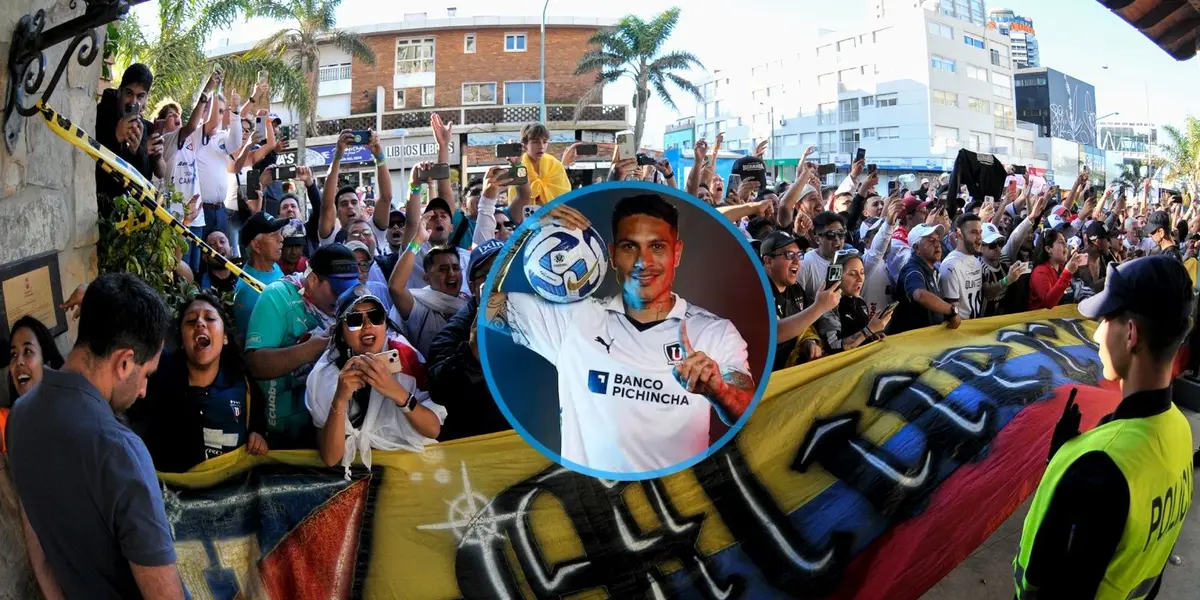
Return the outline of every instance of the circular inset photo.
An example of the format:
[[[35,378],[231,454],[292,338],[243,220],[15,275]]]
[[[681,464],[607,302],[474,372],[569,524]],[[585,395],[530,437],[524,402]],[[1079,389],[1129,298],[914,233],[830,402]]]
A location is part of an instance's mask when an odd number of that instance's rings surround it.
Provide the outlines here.
[[[481,300],[477,333],[482,366],[491,392],[512,425],[530,444],[556,462],[587,475],[613,480],[637,480],[665,476],[696,464],[725,444],[750,416],[764,390],[775,350],[775,313],[764,270],[752,251],[746,235],[719,211],[675,189],[649,183],[625,182],[589,186],[566,195],[524,220],[492,266]]]

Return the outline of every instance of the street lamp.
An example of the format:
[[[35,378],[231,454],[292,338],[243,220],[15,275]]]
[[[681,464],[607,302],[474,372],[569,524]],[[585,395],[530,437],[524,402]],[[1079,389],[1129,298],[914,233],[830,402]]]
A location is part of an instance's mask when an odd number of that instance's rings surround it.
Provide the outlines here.
[[[1117,112],[1113,112],[1097,118],[1098,119],[1095,120],[1100,121],[1106,118],[1114,116],[1117,116],[1121,113]]]
[[[542,13],[540,33],[540,44],[541,48],[540,52],[541,90],[540,113],[540,123],[546,124],[546,82],[545,67],[546,29],[545,31],[546,16],[549,0],[545,0]]]

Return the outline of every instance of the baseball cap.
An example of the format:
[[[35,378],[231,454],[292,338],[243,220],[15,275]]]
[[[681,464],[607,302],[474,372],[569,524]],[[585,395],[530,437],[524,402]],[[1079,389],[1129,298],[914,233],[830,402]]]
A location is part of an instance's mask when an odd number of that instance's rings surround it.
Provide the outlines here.
[[[371,253],[369,247],[364,243],[355,239],[344,244],[346,248],[352,252],[360,250],[368,254],[368,257]]]
[[[905,214],[911,215],[927,205],[927,202],[922,201],[910,193],[911,194],[906,195],[902,203]]]
[[[759,247],[759,255],[764,258],[772,255],[789,245],[797,243],[797,239],[787,232],[781,231],[775,231],[763,238]]]
[[[504,244],[499,240],[495,239],[491,239],[476,247],[471,253],[469,259],[469,267],[468,271],[470,279],[475,279],[480,276],[476,271],[480,269],[486,262],[497,254],[502,249]]]
[[[1057,229],[1069,223],[1070,221],[1070,217],[1065,206],[1060,205],[1060,206],[1055,207],[1047,218],[1047,221],[1051,228]]]
[[[1152,235],[1160,229],[1170,229],[1170,218],[1165,211],[1153,211],[1148,217],[1143,231],[1147,236]]]
[[[389,228],[392,223],[398,223],[402,228],[406,223],[406,217],[403,211],[397,210],[392,210],[389,214]]]
[[[910,231],[908,238],[909,246],[915,246],[924,238],[933,234],[944,235],[945,230],[941,224],[936,225],[919,224]]]
[[[1110,234],[1102,221],[1094,221],[1088,225],[1085,231],[1086,237],[1091,240],[1106,239],[1110,237]]]
[[[859,239],[865,239],[868,234],[880,228],[883,222],[883,219],[879,217],[872,217],[864,220],[859,229]]]
[[[257,235],[273,233],[282,230],[291,223],[291,219],[281,218],[272,218],[263,212],[257,212],[244,222],[240,231],[240,244],[245,248]]]
[[[433,210],[438,209],[445,211],[448,215],[452,215],[452,212],[448,203],[444,198],[436,197],[429,201],[425,208],[424,213],[428,213]]]
[[[357,260],[352,251],[342,244],[331,244],[319,248],[311,257],[308,263],[310,271],[329,281],[335,295],[340,296],[360,282]]]
[[[270,113],[269,117],[274,125],[281,125],[282,121],[280,117],[277,113]]]
[[[373,302],[381,308],[385,308],[384,304],[378,297],[374,295],[366,285],[358,284],[353,286],[348,290],[339,295],[335,309],[335,314],[339,320],[343,319],[353,311],[358,306],[367,302]]]
[[[1164,255],[1157,255],[1128,261],[1117,266],[1109,265],[1103,290],[1078,304],[1078,311],[1087,318],[1097,319],[1120,312],[1127,312],[1166,320],[1171,323],[1178,322],[1185,326],[1191,314],[1191,302],[1179,302],[1179,299],[1191,296],[1190,292],[1191,280],[1182,264],[1177,259]]]
[[[287,225],[281,230],[284,238],[284,242],[285,246],[305,245],[306,241],[306,231],[303,222],[298,219],[291,219]]]
[[[762,159],[754,156],[745,156],[736,160],[732,167],[731,173],[737,175],[741,176],[743,180],[748,179],[753,179],[759,182],[761,188],[767,187],[766,174],[766,166]]]
[[[984,223],[982,230],[982,239],[983,243],[988,244],[996,243],[1005,239],[1005,236],[1000,231],[997,226],[992,223]]]

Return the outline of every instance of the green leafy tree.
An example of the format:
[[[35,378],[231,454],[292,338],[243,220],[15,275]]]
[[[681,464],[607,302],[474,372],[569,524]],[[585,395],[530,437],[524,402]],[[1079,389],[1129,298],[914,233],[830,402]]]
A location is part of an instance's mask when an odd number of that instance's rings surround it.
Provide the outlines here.
[[[1182,128],[1167,125],[1162,128],[1167,141],[1160,146],[1164,168],[1164,183],[1182,188],[1196,196],[1200,190],[1200,119],[1188,116]]]
[[[346,52],[357,61],[374,66],[375,54],[361,37],[354,33],[336,28],[336,10],[343,0],[250,0],[250,16],[268,18],[288,24],[269,35],[247,53],[247,57],[272,56],[283,58],[304,80],[308,98],[305,108],[297,111],[300,116],[297,123],[296,134],[299,157],[304,155],[307,128],[315,129],[318,82],[317,72],[320,64],[321,45],[330,44]]]
[[[586,104],[599,101],[604,87],[627,77],[635,83],[633,102],[636,113],[634,132],[635,142],[639,148],[645,127],[647,104],[653,94],[670,109],[679,112],[670,90],[673,85],[702,102],[703,97],[699,88],[679,73],[694,68],[704,70],[703,64],[691,53],[684,51],[663,52],[663,48],[679,21],[681,10],[675,7],[664,11],[648,22],[635,15],[628,15],[622,18],[615,27],[601,29],[589,39],[589,44],[596,46],[581,57],[575,71],[576,76],[596,72],[596,82],[578,103],[577,112]]]

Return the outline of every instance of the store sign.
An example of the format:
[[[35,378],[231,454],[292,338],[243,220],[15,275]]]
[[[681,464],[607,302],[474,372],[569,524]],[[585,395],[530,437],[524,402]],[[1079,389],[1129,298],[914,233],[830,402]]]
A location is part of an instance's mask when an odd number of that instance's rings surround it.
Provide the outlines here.
[[[497,145],[507,143],[519,142],[521,137],[520,132],[496,132],[494,133],[478,133],[468,134],[467,139],[468,146],[486,146]],[[576,140],[575,130],[552,130],[550,133],[550,143],[574,143]]]
[[[403,144],[392,144],[384,146],[384,154],[390,169],[401,169],[401,161],[409,166],[418,162],[436,160],[437,154],[437,142],[432,138],[416,138],[410,143],[406,138]],[[306,148],[306,158],[302,164],[312,167],[328,166],[331,162],[336,149],[336,145],[321,145]],[[345,149],[342,159],[342,164],[369,163],[375,160],[368,146],[350,146]],[[296,164],[297,150],[291,150],[279,156],[278,163],[287,165]],[[449,163],[458,164],[457,144],[451,141]]]

